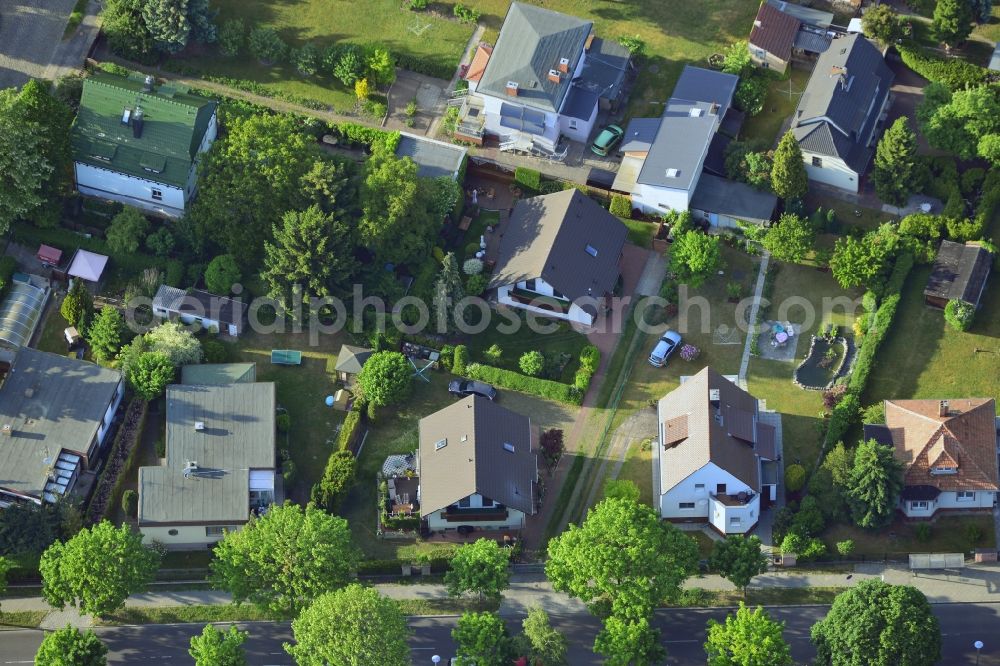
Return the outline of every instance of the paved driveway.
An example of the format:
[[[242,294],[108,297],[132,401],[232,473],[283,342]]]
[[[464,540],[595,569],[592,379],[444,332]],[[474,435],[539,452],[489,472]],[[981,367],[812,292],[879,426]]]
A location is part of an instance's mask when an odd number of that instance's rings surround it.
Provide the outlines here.
[[[0,88],[23,85],[30,78],[53,78],[47,72],[61,41],[69,17],[75,4],[74,0],[0,0]]]

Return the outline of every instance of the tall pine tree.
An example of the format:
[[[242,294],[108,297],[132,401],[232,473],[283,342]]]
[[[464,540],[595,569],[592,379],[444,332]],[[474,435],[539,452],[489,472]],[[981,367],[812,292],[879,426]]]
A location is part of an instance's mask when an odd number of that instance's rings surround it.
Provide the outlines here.
[[[864,528],[877,528],[887,525],[892,519],[902,487],[902,464],[895,459],[893,449],[874,440],[859,442],[855,454],[854,463],[849,480],[848,495],[853,518],[857,525]]]
[[[800,199],[805,196],[808,186],[807,176],[800,147],[792,132],[788,131],[782,138],[775,152],[771,175],[771,184],[776,195],[784,199]]]
[[[158,50],[168,53],[177,53],[185,47],[191,30],[191,25],[188,19],[188,0],[147,0],[142,11],[144,23]]]
[[[916,137],[909,125],[908,120],[905,116],[897,119],[885,133],[878,144],[874,161],[873,180],[877,194],[884,202],[897,206],[903,206],[916,188],[919,175],[918,165],[919,161],[916,149]]]
[[[442,333],[454,331],[457,325],[453,314],[455,305],[465,296],[464,289],[457,261],[453,253],[449,252],[444,257],[435,287],[434,304],[437,330]]]
[[[967,38],[972,30],[972,10],[969,0],[938,0],[933,14],[932,29],[935,36],[949,48],[953,47]]]
[[[331,214],[326,214],[315,204],[302,212],[290,211],[283,215],[281,223],[273,226],[274,241],[265,243],[264,268],[260,275],[269,286],[271,295],[282,300],[287,308],[291,306],[296,285],[300,286],[305,296],[324,297],[344,293],[358,265],[352,254],[349,229],[344,221]]]

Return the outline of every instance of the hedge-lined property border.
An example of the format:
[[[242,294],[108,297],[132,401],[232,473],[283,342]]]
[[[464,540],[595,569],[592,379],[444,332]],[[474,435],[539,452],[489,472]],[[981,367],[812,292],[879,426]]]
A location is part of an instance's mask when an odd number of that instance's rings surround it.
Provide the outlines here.
[[[110,517],[109,512],[117,503],[122,491],[122,485],[126,476],[125,472],[133,465],[138,442],[143,430],[148,410],[148,403],[136,397],[127,406],[124,417],[117,433],[103,472],[88,506],[85,517],[89,523],[93,524]]]
[[[954,90],[959,90],[969,86],[979,85],[987,82],[989,72],[984,68],[962,59],[945,59],[931,53],[917,45],[897,45],[897,49],[904,64],[916,73],[933,82],[939,82]]]
[[[477,363],[473,363],[466,366],[464,374],[471,379],[486,382],[501,387],[573,405],[578,405],[582,403],[583,393],[575,386],[555,381],[532,377],[515,372]]]

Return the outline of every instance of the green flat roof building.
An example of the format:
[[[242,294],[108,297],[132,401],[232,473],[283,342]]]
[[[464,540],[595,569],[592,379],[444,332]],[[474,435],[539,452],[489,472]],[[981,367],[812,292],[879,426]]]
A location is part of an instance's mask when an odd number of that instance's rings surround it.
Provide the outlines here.
[[[195,193],[197,162],[200,154],[208,150],[217,136],[217,102],[188,92],[187,88],[179,84],[157,86],[152,76],[132,76],[127,78],[99,72],[85,79],[78,115],[72,128],[71,138],[77,189],[83,194],[119,201],[157,214],[172,217],[180,216]]]

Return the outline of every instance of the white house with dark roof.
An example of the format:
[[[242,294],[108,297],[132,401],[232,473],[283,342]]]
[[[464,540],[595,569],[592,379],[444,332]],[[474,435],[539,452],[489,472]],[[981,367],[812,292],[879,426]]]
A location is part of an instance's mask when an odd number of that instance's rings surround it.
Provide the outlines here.
[[[757,399],[736,385],[734,381],[706,367],[697,374],[682,380],[682,384],[659,401],[657,412],[659,439],[656,451],[659,474],[659,507],[662,518],[675,522],[706,522],[720,534],[745,534],[759,522],[761,512],[776,499],[778,471],[774,462],[780,455],[781,427],[780,415],[760,409]]]
[[[800,146],[809,179],[852,192],[858,192],[860,181],[869,165],[891,102],[890,90],[894,77],[879,50],[861,35],[855,34],[834,39],[828,50],[821,54],[793,117],[791,129]]]
[[[152,309],[155,316],[166,319],[175,318],[188,325],[197,324],[207,330],[215,329],[224,334],[235,337],[239,336],[243,330],[247,307],[243,302],[196,289],[183,290],[161,284],[152,301]]]
[[[536,514],[539,497],[537,460],[534,432],[529,418],[479,396],[469,396],[420,420],[419,425],[418,473],[419,477],[418,501],[421,517],[432,531],[448,531],[466,525],[481,529],[519,529],[524,527],[525,517]]]
[[[592,325],[600,312],[603,301],[612,295],[621,273],[620,262],[628,232],[624,224],[600,205],[575,188],[556,193],[523,199],[516,204],[500,243],[497,261],[489,287],[497,289],[497,303],[585,325]]]
[[[561,136],[584,143],[593,131],[598,111],[602,104],[613,105],[619,101],[629,63],[629,53],[617,43],[596,38],[592,22],[521,2],[512,2],[493,48],[479,48],[466,76],[470,91],[463,104],[456,136],[479,145],[487,134],[500,137],[501,148],[554,153]]]

